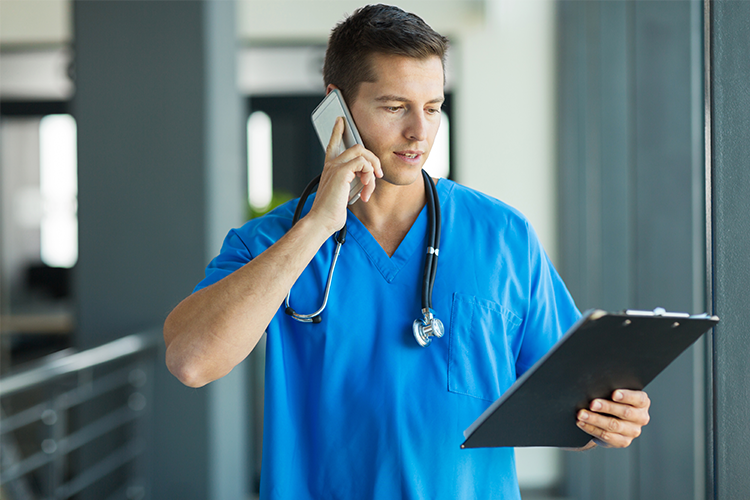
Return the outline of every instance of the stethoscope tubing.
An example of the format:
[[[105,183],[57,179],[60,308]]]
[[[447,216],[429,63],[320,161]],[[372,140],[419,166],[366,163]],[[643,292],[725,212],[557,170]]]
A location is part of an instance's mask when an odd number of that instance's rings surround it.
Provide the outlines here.
[[[443,327],[441,322],[435,318],[432,308],[432,295],[436,275],[441,233],[441,214],[439,198],[435,183],[426,171],[422,170],[428,215],[428,238],[423,275],[421,298],[422,311],[424,319],[414,321],[414,333],[420,345],[424,346],[429,345],[432,336],[441,337],[443,333]],[[347,229],[346,224],[335,234],[336,246],[326,282],[323,301],[321,307],[312,314],[298,314],[290,305],[291,288],[286,296],[285,305],[285,312],[300,322],[317,323],[321,322],[321,314],[327,304],[334,271],[341,247],[345,241]],[[296,206],[292,222],[292,227],[298,222],[307,199],[315,189],[321,179],[319,174],[305,188]]]
[[[307,314],[303,314],[297,313],[290,305],[291,287],[285,299],[285,312],[300,322],[311,323],[319,323],[321,320],[321,314],[327,305],[330,289],[335,268],[341,248],[346,238],[347,229],[346,224],[335,234],[336,244],[324,291],[324,296],[322,304],[318,310],[313,313]],[[292,222],[292,227],[298,222],[307,199],[312,193],[320,182],[321,175],[318,175],[305,187],[296,207]]]
[[[439,252],[440,230],[440,224],[441,226],[439,203],[436,187],[433,181],[427,172],[423,170],[422,171],[427,201],[429,236],[425,259],[426,259],[424,268],[422,292],[422,309],[432,309],[432,293],[434,285],[437,267],[437,261]]]
[[[299,321],[316,323],[320,322],[320,315],[327,305],[332,279],[337,261],[343,241],[339,241],[337,236],[337,241],[331,266],[330,266],[325,288],[323,301],[319,309],[313,313],[307,314],[299,314],[290,307],[291,288],[288,293],[285,302],[286,312]]]

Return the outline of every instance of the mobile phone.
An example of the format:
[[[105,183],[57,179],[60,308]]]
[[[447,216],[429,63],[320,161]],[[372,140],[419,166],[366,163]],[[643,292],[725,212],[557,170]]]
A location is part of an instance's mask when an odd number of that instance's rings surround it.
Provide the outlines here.
[[[311,116],[312,122],[325,152],[325,150],[330,141],[336,120],[340,116],[344,117],[345,127],[341,149],[335,154],[339,155],[356,144],[364,145],[343,97],[338,89],[333,89],[315,109]],[[350,184],[349,201],[350,205],[357,201],[364,186],[357,176]]]

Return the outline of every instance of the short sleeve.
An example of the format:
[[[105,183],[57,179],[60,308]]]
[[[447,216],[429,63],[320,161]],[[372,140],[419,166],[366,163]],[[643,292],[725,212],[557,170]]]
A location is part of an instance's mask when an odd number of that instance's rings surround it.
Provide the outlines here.
[[[219,255],[212,260],[206,268],[205,277],[195,288],[194,292],[199,290],[219,281],[232,273],[251,261],[254,257],[239,235],[236,229],[232,229],[225,238]]]
[[[520,376],[538,361],[565,333],[578,319],[581,315],[565,285],[538,240],[533,230],[529,227],[529,257],[531,261],[529,265],[529,298],[528,309],[521,327],[522,342],[516,362],[516,377]]]

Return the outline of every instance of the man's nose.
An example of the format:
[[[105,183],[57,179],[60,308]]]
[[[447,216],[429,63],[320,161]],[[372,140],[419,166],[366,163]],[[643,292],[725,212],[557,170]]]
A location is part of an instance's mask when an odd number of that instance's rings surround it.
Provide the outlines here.
[[[405,134],[408,139],[414,141],[422,141],[426,139],[427,123],[427,118],[424,111],[420,110],[411,112],[408,118],[407,127],[405,131]]]

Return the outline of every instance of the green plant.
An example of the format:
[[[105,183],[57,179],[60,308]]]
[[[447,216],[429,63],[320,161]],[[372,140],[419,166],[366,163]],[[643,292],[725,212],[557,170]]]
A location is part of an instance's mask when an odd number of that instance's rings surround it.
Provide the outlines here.
[[[256,218],[264,215],[284,203],[294,198],[293,195],[285,191],[273,190],[272,197],[270,202],[267,206],[260,209],[254,207],[248,203],[247,212],[248,219]]]

